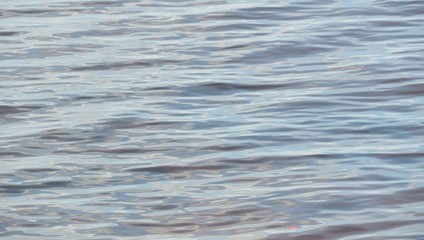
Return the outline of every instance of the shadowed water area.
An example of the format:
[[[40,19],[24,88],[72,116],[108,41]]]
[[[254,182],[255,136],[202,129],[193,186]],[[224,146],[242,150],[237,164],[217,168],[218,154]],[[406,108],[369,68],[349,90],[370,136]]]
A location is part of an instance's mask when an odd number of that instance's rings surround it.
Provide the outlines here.
[[[305,240],[424,240],[424,1],[389,0],[337,1],[269,0],[257,1],[227,0],[102,0],[13,0],[0,3],[0,239],[189,239],[212,240],[224,239]]]

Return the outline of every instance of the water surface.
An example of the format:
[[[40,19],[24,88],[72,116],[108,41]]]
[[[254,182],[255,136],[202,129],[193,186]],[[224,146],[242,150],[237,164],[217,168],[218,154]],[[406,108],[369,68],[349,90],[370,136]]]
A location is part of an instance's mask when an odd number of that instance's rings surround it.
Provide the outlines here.
[[[16,0],[0,2],[0,239],[283,239],[306,240],[423,239],[424,215],[424,126],[424,2],[384,0],[352,1],[280,1],[204,0],[200,1],[146,0],[93,1],[87,0]]]

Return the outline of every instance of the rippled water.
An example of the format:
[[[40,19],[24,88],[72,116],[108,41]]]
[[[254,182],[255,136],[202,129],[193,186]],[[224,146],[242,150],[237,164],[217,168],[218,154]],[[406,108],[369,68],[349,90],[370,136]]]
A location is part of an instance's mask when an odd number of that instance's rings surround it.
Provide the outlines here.
[[[424,1],[388,0],[346,1],[282,1],[202,0],[194,1],[160,0],[118,0],[114,1],[66,0],[14,0],[0,2],[0,122],[0,236],[5,239],[291,239],[299,240],[356,239],[424,239],[424,108]]]

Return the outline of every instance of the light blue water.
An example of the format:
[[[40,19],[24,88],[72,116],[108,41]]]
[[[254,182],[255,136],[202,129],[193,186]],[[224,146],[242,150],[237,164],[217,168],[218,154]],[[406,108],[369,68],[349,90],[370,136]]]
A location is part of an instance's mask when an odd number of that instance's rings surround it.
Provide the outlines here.
[[[294,239],[299,240],[424,239],[424,186],[423,182],[424,134],[424,2],[376,0],[361,1],[166,1],[13,0],[0,3],[0,239]]]

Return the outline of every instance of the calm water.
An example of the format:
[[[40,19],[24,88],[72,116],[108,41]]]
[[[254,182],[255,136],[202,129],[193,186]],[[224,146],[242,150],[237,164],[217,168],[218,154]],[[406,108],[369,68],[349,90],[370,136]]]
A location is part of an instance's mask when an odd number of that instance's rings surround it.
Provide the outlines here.
[[[0,4],[0,239],[240,239],[349,240],[424,239],[424,1],[389,0],[337,1],[264,0],[260,1],[220,0],[103,0],[3,0]]]

